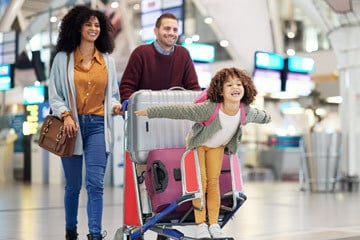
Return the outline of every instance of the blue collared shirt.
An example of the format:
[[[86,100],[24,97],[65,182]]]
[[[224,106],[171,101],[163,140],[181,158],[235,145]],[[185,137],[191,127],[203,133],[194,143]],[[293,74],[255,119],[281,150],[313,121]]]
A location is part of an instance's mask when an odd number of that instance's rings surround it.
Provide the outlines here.
[[[157,52],[161,53],[159,54],[167,55],[171,55],[174,51],[174,47],[173,45],[169,51],[164,50],[156,40],[154,42],[154,46]]]

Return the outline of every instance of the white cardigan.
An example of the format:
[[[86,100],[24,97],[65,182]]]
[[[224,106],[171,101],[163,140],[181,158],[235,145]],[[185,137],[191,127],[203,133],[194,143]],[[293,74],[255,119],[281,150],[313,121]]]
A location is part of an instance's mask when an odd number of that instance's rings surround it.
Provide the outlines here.
[[[74,79],[74,53],[69,54],[69,61],[68,72],[67,69],[67,56],[66,52],[58,52],[54,58],[50,74],[48,89],[50,106],[53,112],[53,115],[59,116],[66,111],[70,111],[70,99],[68,95],[68,89],[67,76],[68,76],[74,101],[74,106],[76,106],[75,88]],[[108,80],[106,89],[104,109],[104,121],[106,152],[110,152],[112,136],[112,112],[113,106],[117,104],[120,105],[120,97],[115,64],[113,58],[107,54],[103,53],[108,73]],[[81,132],[78,131],[74,153],[74,155],[79,155],[83,154],[83,146]],[[78,120],[78,116],[76,107],[72,110],[77,122]]]

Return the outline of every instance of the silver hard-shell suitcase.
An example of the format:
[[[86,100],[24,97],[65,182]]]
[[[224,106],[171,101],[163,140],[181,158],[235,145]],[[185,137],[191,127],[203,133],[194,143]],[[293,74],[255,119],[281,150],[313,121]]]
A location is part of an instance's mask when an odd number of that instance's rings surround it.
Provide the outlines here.
[[[194,123],[188,120],[156,119],[150,119],[146,117],[136,117],[133,111],[148,108],[146,107],[168,104],[182,104],[186,103],[191,104],[200,93],[200,91],[183,90],[161,90],[157,91],[149,90],[141,90],[132,94],[128,101],[128,119],[126,129],[128,138],[127,141],[127,148],[131,156],[132,161],[139,163],[145,163],[149,151],[154,149],[171,148],[184,148],[186,134]]]

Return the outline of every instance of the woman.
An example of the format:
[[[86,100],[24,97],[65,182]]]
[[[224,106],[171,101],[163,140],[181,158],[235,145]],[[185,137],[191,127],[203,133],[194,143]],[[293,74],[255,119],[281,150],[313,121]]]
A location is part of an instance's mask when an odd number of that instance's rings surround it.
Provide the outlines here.
[[[65,193],[64,200],[65,208],[66,240],[74,240],[78,239],[77,229],[79,196],[82,185],[82,172],[83,158],[85,165],[85,181],[88,199],[87,204],[88,226],[89,231],[88,240],[103,239],[102,230],[103,195],[105,169],[111,145],[112,114],[119,114],[121,109],[115,65],[114,60],[107,54],[113,52],[114,44],[111,34],[112,28],[108,18],[102,12],[79,5],[70,10],[61,23],[58,41],[56,47],[56,55],[54,59],[50,75],[49,88],[49,98],[50,106],[54,114],[64,119],[64,131],[71,137],[76,137],[76,144],[73,157],[61,157],[65,178]],[[69,92],[69,86],[71,90],[74,107],[72,107]]]

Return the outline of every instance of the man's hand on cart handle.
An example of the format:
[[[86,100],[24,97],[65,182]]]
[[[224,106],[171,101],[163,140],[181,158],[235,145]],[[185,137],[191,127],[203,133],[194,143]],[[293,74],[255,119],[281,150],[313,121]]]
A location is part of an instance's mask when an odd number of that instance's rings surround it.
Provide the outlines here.
[[[120,115],[122,115],[125,120],[125,113],[127,110],[128,104],[128,100],[124,100],[122,103]]]
[[[124,100],[122,103],[122,112],[123,112],[127,111],[128,104],[128,100]]]

